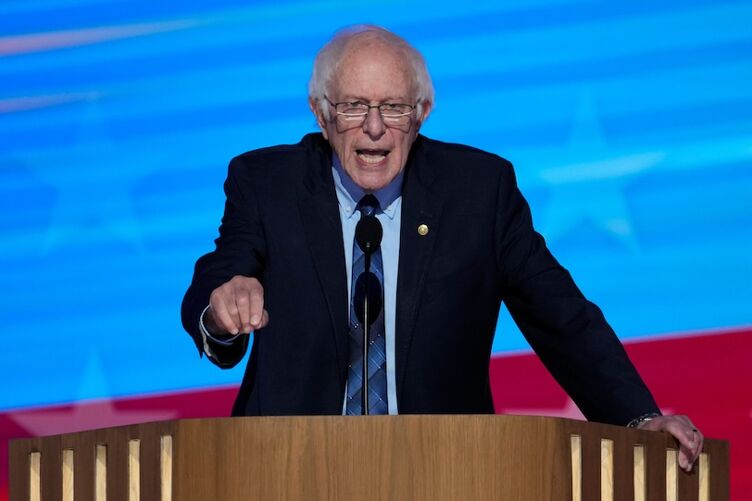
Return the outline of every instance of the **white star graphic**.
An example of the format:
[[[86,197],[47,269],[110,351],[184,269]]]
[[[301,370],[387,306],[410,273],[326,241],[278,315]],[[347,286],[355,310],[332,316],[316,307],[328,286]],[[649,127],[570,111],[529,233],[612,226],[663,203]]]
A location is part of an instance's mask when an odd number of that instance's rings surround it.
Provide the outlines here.
[[[131,198],[130,190],[140,177],[149,173],[125,146],[111,140],[107,131],[107,120],[99,103],[97,96],[89,100],[82,114],[78,140],[78,144],[57,151],[27,154],[22,160],[36,176],[54,188],[57,193],[50,223],[40,249],[44,254],[61,245],[83,246],[110,241],[113,237],[140,252],[145,249],[141,226],[136,217]]]
[[[570,144],[562,151],[548,151],[549,158],[534,162],[541,167],[534,176],[551,191],[551,198],[542,215],[541,231],[547,239],[553,241],[569,233],[580,223],[589,222],[615,238],[635,253],[638,249],[629,209],[624,191],[626,184],[636,175],[654,167],[663,161],[667,155],[663,152],[626,152],[614,154],[608,150],[599,121],[596,107],[591,92],[586,88],[582,94],[574,121]]]
[[[10,418],[34,436],[45,436],[140,423],[167,420],[177,418],[177,413],[170,411],[132,411],[118,410],[109,398],[98,402],[78,402],[74,404],[71,410],[28,410],[9,413]]]
[[[546,235],[561,236],[579,222],[590,221],[624,241],[623,235],[629,235],[633,230],[623,191],[635,177],[648,171],[674,174],[695,169],[707,169],[709,165],[742,162],[752,159],[752,137],[747,133],[702,141],[695,138],[683,144],[672,143],[666,150],[657,151],[653,148],[635,148],[620,151],[608,146],[602,130],[592,94],[586,87],[582,92],[574,120],[570,140],[566,147],[529,150],[521,149],[505,153],[525,167],[517,171],[521,185],[528,189],[544,187],[550,191],[552,198],[543,216]]]
[[[131,411],[118,409],[112,399],[106,398],[95,400],[80,400],[74,403],[69,410],[26,409],[8,413],[10,418],[34,436],[46,436],[116,426],[172,419],[178,417],[178,412],[166,410],[154,411]],[[101,394],[107,394],[104,375],[97,356],[91,354],[79,391],[82,395]]]

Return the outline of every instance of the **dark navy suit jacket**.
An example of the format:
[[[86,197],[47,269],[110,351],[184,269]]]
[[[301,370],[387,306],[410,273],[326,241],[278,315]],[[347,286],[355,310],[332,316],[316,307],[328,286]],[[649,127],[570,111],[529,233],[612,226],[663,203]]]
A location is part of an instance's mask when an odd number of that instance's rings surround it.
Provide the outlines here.
[[[623,425],[640,414],[658,411],[655,403],[599,309],[584,298],[569,275],[549,253],[541,236],[534,231],[528,205],[518,190],[511,164],[498,156],[465,146],[443,143],[419,136],[413,146],[406,166],[403,191],[395,335],[397,396],[399,413],[490,413],[494,411],[489,381],[489,359],[500,304],[502,300],[544,364],[590,420]],[[263,283],[270,323],[253,336],[252,352],[233,411],[234,415],[294,415],[341,414],[348,364],[348,303],[343,238],[331,168],[331,148],[320,134],[308,134],[300,143],[248,152],[232,160],[225,186],[227,199],[216,250],[197,260],[193,281],[183,301],[183,324],[203,352],[198,320],[212,290],[236,275],[255,276]],[[227,349],[214,345],[221,367],[237,364],[247,347],[247,340]],[[423,223],[430,228],[423,236],[416,229]]]

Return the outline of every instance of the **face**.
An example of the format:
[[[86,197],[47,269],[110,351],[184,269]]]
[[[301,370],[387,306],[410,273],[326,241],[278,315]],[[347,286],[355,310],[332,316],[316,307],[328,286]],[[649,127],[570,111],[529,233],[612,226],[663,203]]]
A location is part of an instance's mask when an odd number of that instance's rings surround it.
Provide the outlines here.
[[[422,117],[415,116],[418,111],[413,111],[409,124],[398,128],[385,126],[377,108],[371,108],[362,125],[350,128],[338,126],[337,116],[334,107],[324,101],[323,106],[329,106],[330,120],[325,118],[314,101],[310,104],[324,135],[338,156],[345,170],[356,184],[368,192],[375,191],[386,186],[404,169],[411,146],[417,135],[419,127],[430,111],[430,103],[424,103]],[[349,48],[343,58],[327,97],[334,103],[359,101],[374,105],[385,103],[415,104],[416,96],[413,73],[405,57],[394,48],[377,41],[370,41]]]

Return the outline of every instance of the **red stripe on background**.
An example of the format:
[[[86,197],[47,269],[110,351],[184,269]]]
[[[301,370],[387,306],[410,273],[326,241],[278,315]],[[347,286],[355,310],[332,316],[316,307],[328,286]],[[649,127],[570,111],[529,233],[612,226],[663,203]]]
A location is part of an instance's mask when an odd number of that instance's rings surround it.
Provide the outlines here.
[[[671,413],[688,415],[706,436],[729,440],[731,453],[731,498],[739,501],[748,499],[752,488],[752,407],[752,329],[708,335],[675,336],[624,343],[627,352],[663,410]],[[572,417],[568,397],[544,368],[538,358],[532,354],[493,357],[490,373],[496,410],[501,413],[561,415]]]
[[[625,344],[628,354],[653,392],[661,408],[671,412],[689,415],[706,436],[722,438],[731,441],[731,500],[742,501],[752,489],[752,458],[748,453],[752,447],[752,328],[739,331],[636,341]],[[43,434],[29,429],[59,433],[91,428],[94,422],[99,428],[152,420],[228,416],[237,387],[224,387],[185,392],[119,399],[115,401],[82,402],[70,405],[16,410],[0,414],[0,500],[7,500],[7,440]],[[490,375],[497,412],[575,417],[578,413],[566,395],[532,353],[494,356],[491,364]]]
[[[215,417],[229,416],[238,387],[233,386],[139,397],[132,397],[106,401],[80,402],[74,404],[14,410],[0,414],[0,501],[7,501],[8,463],[8,439],[20,438],[79,431],[93,427],[84,425],[95,419],[99,428],[168,419]],[[46,428],[47,432],[33,433],[29,428],[41,428]]]

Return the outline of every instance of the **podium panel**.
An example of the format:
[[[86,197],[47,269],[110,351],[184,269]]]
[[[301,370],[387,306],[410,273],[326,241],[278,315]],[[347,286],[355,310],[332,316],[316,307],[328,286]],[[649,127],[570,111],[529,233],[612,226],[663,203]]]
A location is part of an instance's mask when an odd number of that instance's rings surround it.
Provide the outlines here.
[[[255,499],[316,500],[499,500],[653,500],[728,501],[728,443],[707,439],[698,466],[689,474],[679,469],[676,441],[667,434],[556,418],[520,416],[447,416],[287,417],[258,417],[179,420],[12,441],[10,449],[10,501],[44,500],[83,501],[235,501]]]

